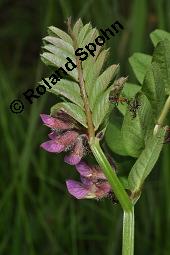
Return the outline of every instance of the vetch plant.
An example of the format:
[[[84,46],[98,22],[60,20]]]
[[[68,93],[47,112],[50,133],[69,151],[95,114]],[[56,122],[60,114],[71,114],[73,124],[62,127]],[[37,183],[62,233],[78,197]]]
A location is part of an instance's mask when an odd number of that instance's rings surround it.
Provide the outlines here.
[[[48,65],[56,67],[64,66],[65,62],[64,56],[70,54],[76,66],[74,70],[70,72],[68,76],[57,82],[49,91],[53,93],[62,100],[52,107],[50,115],[44,114],[40,114],[44,124],[51,129],[48,141],[42,143],[41,147],[49,152],[55,153],[66,152],[65,160],[68,164],[75,165],[75,168],[80,175],[80,181],[72,180],[67,180],[66,183],[69,193],[78,199],[91,198],[98,199],[111,198],[113,202],[119,203],[124,213],[123,218],[122,255],[130,255],[134,254],[134,207],[141,195],[144,185],[145,180],[150,173],[158,159],[164,143],[164,141],[169,141],[167,130],[167,115],[170,108],[170,34],[161,30],[156,30],[150,35],[155,47],[152,56],[140,53],[135,53],[130,59],[130,63],[137,78],[139,84],[128,83],[126,77],[118,77],[119,65],[114,64],[104,68],[109,51],[98,46],[94,56],[90,56],[82,62],[79,57],[74,54],[77,48],[83,48],[88,42],[92,42],[99,34],[98,30],[89,23],[84,26],[80,18],[73,27],[70,19],[67,20],[68,33],[53,27],[49,28],[48,42],[45,43],[45,51],[41,56],[43,62]],[[124,169],[123,174],[115,164],[113,160],[105,150],[107,145],[114,153],[123,156],[128,156],[134,158],[134,163],[131,169]],[[113,104],[110,99],[111,95],[114,98],[119,98],[130,97],[134,99],[130,104]],[[93,157],[96,161],[95,165],[87,162],[89,156]],[[41,84],[46,85],[42,80]]]

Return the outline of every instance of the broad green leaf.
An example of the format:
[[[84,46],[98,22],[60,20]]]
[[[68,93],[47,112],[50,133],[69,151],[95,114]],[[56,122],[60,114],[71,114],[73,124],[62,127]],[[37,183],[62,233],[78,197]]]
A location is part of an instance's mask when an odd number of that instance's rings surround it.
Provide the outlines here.
[[[154,136],[150,137],[150,139],[148,139],[147,143],[144,149],[135,163],[131,170],[128,178],[129,184],[131,191],[135,193],[139,192],[146,178],[150,173],[159,157],[163,144],[165,134],[165,130],[164,129],[160,129],[160,131]]]
[[[170,40],[170,33],[169,33],[165,31],[160,29],[157,29],[153,31],[150,35],[150,37],[152,41],[154,46],[155,46],[161,41],[165,39],[166,39]]]
[[[129,61],[133,70],[134,73],[137,79],[140,83],[141,85],[143,82],[144,78],[147,71],[150,66],[152,57],[149,55],[141,53],[134,53],[129,59]]]
[[[163,80],[162,80],[161,84],[164,83],[164,86],[167,94],[170,95],[170,40],[163,40],[157,44],[157,46],[154,51],[153,58],[153,62],[156,62],[158,64],[161,71],[161,76]]]
[[[78,106],[72,103],[66,102],[61,102],[63,103],[59,103],[55,105],[51,108],[51,114],[54,115],[60,110],[64,111],[65,112],[72,117],[77,121],[83,125],[83,126],[87,128],[86,117],[84,111]]]
[[[92,85],[89,94],[90,95],[89,100],[90,105],[92,112],[93,110],[93,108],[98,97],[105,91],[115,75],[115,74],[118,69],[119,65],[113,65],[109,67],[97,78],[97,79],[93,86]]]
[[[83,26],[82,20],[79,18],[75,24],[73,28],[73,34],[74,32],[76,39],[78,37],[79,33]]]
[[[109,148],[115,153],[123,156],[127,156],[129,154],[126,151],[122,137],[121,129],[122,123],[121,119],[116,115],[115,115],[113,120],[110,122],[109,123],[107,127],[105,136],[106,142]]]
[[[128,155],[134,157],[138,157],[140,154],[145,145],[145,143],[153,131],[154,125],[155,125],[154,121],[153,112],[150,104],[146,96],[140,92],[138,92],[135,97],[140,105],[136,112],[137,117],[133,118],[131,112],[129,112],[129,105],[127,108],[122,127],[122,136],[125,148],[128,153]]]
[[[49,78],[46,78],[47,82],[51,85],[52,88],[51,89],[47,89],[47,91],[57,95],[61,95],[68,99],[72,102],[79,106],[84,110],[84,107],[82,99],[80,95],[80,90],[79,85],[75,82],[68,80],[62,79],[59,81],[54,85],[50,82]],[[41,84],[46,86],[47,87],[45,83],[42,80]]]
[[[160,112],[162,109],[164,103],[165,97],[165,90],[163,81],[162,72],[159,65],[157,63],[153,62],[151,65],[151,68],[147,71],[143,84],[142,89],[143,93],[147,96],[148,100],[149,100],[152,107],[155,119],[159,116]]]
[[[154,117],[151,105],[149,101],[145,95],[141,93],[138,93],[140,101],[140,108],[138,110],[138,114],[142,129],[143,129],[144,133],[144,135],[145,143],[152,134],[154,127],[155,124]]]
[[[123,143],[128,155],[132,157],[137,157],[140,155],[141,151],[144,147],[144,131],[141,125],[140,118],[139,119],[139,114],[137,111],[137,116],[134,118],[132,118],[132,116],[131,112],[127,109],[126,113],[124,117],[122,128],[121,132],[122,132]]]
[[[56,27],[52,26],[51,26],[47,29],[49,29],[49,32],[51,32],[58,36],[60,38],[64,41],[72,45],[73,43],[72,38],[65,32]]]
[[[45,52],[46,53],[41,54],[41,58],[44,63],[51,66],[58,67],[63,67],[64,70],[71,76],[76,80],[78,80],[78,74],[77,69],[73,69],[72,71],[68,72],[68,71],[65,66],[65,65],[67,62],[67,61],[61,54],[60,57],[55,55],[54,54]]]

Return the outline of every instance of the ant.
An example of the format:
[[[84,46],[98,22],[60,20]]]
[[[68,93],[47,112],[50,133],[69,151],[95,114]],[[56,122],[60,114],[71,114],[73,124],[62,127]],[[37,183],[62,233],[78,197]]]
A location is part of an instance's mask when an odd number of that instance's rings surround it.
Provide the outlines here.
[[[117,107],[119,102],[122,103],[127,103],[127,104],[129,108],[129,110],[132,114],[132,118],[134,119],[137,115],[137,111],[141,105],[138,100],[137,98],[131,99],[130,99],[123,97],[119,97],[119,95],[115,95],[115,96],[110,95],[109,98],[110,102],[116,103],[115,104]]]
[[[119,102],[122,103],[126,102],[127,104],[128,100],[129,99],[122,97],[114,96],[110,96],[109,98],[110,102],[116,103],[115,104],[117,107]]]
[[[112,94],[109,98],[110,102],[115,103],[116,106],[118,106],[118,103],[128,103],[128,99],[125,97],[119,97],[119,95],[112,96]]]
[[[128,100],[127,105],[128,103],[129,109],[129,110],[132,114],[132,117],[133,119],[136,118],[137,114],[137,111],[141,105],[138,100],[137,98],[136,98],[132,100]]]

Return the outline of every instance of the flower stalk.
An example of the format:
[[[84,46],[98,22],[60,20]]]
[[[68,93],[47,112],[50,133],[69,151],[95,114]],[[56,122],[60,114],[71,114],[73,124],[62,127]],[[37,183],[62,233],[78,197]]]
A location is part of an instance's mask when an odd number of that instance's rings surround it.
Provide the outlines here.
[[[131,208],[133,209],[129,212],[124,211],[123,222],[123,237],[122,242],[123,240],[122,247],[122,255],[133,255],[134,253],[134,227],[135,223],[134,216],[134,208]]]
[[[100,146],[99,141],[97,138],[93,138],[95,139],[91,139],[90,144],[91,149],[95,158],[102,169],[110,184],[115,194],[123,209],[123,210],[127,212],[132,211],[132,204],[128,195],[124,189],[115,172],[114,173],[110,164],[102,150]]]

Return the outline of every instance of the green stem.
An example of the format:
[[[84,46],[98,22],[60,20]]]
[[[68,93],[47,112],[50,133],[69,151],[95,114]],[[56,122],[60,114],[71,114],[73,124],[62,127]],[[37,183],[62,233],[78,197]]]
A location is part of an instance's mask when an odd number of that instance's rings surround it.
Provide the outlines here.
[[[97,138],[93,138],[95,139],[91,139],[90,143],[91,149],[98,163],[102,169],[111,186],[116,197],[120,203],[123,209],[123,210],[127,212],[132,211],[132,204],[128,195],[124,189],[117,176],[115,172],[108,161],[100,146],[99,141]]]
[[[132,211],[128,212],[124,212],[123,225],[123,238],[122,251],[122,255],[133,255],[134,253],[134,209],[133,207]]]
[[[170,109],[170,96],[169,96],[166,101],[160,116],[157,123],[158,125],[162,126],[167,115]]]

